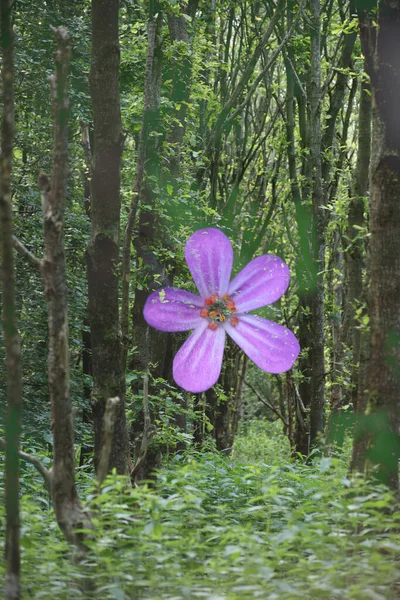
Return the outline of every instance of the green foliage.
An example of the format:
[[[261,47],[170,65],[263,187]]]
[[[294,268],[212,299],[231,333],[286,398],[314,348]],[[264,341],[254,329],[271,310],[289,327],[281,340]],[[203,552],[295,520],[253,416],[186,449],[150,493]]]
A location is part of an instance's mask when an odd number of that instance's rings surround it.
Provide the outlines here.
[[[299,597],[331,600],[336,598],[385,600],[398,598],[400,545],[399,534],[399,514],[390,510],[394,499],[385,489],[358,481],[351,482],[347,476],[347,460],[345,456],[315,458],[311,466],[288,460],[289,449],[286,439],[279,434],[278,427],[264,422],[247,425],[237,440],[232,459],[212,452],[176,455],[159,473],[155,487],[127,488],[125,480],[111,475],[100,492],[90,488],[87,475],[80,470],[80,487],[93,516],[94,532],[86,558],[81,564],[71,562],[67,546],[57,529],[40,483],[32,483],[37,477],[24,470],[23,477],[31,480],[31,492],[24,494],[22,506],[23,585],[26,598],[65,600],[75,598],[178,600],[201,598],[224,600],[241,600],[247,598],[293,599]]]
[[[71,386],[72,399],[78,410],[76,420],[78,440],[86,432],[82,419],[82,410],[86,409],[83,391],[85,381],[81,366],[82,333],[87,304],[85,250],[90,229],[90,223],[84,210],[83,185],[84,160],[80,140],[80,119],[88,123],[91,118],[88,75],[90,67],[90,2],[64,3],[57,0],[45,3],[39,10],[35,3],[24,1],[14,3],[16,134],[13,167],[13,210],[15,234],[34,255],[43,258],[43,231],[41,201],[37,182],[40,171],[51,172],[53,137],[53,121],[48,77],[54,72],[54,35],[49,26],[64,25],[73,35],[73,47],[69,85],[69,95],[71,108],[69,146],[69,175],[67,185],[67,207],[64,226],[69,298],[69,314]],[[26,260],[16,255],[17,300],[19,327],[21,337],[23,370],[23,427],[25,443],[44,446],[52,443],[50,424],[47,379],[47,317],[41,276]],[[5,396],[5,375],[4,344],[0,330],[0,393]],[[4,422],[5,402],[0,405],[0,423]]]
[[[80,492],[92,514],[95,527],[84,562],[70,561],[70,551],[56,525],[48,493],[32,465],[21,465],[23,576],[25,598],[203,599],[216,600],[316,598],[385,599],[399,597],[399,517],[388,509],[394,501],[385,489],[348,481],[346,455],[314,459],[312,466],[290,461],[287,439],[280,434],[281,424],[245,423],[231,458],[213,453],[211,442],[204,453],[189,451],[192,436],[179,426],[184,419],[190,425],[196,419],[187,396],[164,380],[151,381],[149,404],[155,419],[153,441],[168,458],[169,451],[186,448],[168,460],[151,487],[128,489],[125,481],[111,475],[100,492],[92,487],[92,474],[78,468]],[[247,67],[255,47],[268,26],[274,4],[230,1],[216,4],[200,2],[194,22],[187,19],[191,47],[170,40],[166,17],[162,32],[164,58],[160,126],[153,134],[160,137],[160,178],[152,180],[156,200],[153,209],[160,234],[152,250],[176,286],[195,292],[183,255],[184,243],[194,229],[209,225],[224,229],[235,248],[234,272],[255,255],[266,252],[278,254],[288,262],[293,276],[290,291],[278,307],[259,312],[296,329],[299,303],[294,293],[314,289],[318,269],[311,255],[310,234],[312,227],[309,152],[301,122],[301,85],[307,94],[310,59],[309,22],[305,13],[286,46],[254,89],[250,88],[286,33],[288,23],[282,18],[249,79],[231,107],[216,142],[215,127]],[[71,69],[70,169],[65,230],[70,310],[71,390],[74,405],[77,445],[90,440],[90,424],[83,422],[82,414],[90,412],[84,388],[90,388],[90,377],[82,374],[82,332],[85,326],[87,296],[84,254],[91,224],[84,206],[83,172],[86,168],[80,141],[80,119],[91,124],[88,78],[90,67],[90,2],[47,2],[40,15],[34,2],[20,0],[15,9],[16,55],[16,141],[14,155],[14,190],[15,233],[40,258],[43,245],[40,200],[37,188],[38,171],[51,169],[52,123],[50,96],[45,78],[53,71],[54,40],[48,25],[63,24],[75,35]],[[18,302],[24,366],[24,448],[50,467],[52,442],[47,387],[47,322],[41,279],[23,259],[17,258]],[[143,91],[147,46],[147,3],[121,0],[120,21],[121,60],[120,81],[122,118],[125,141],[121,180],[121,233],[125,227],[131,201],[143,107]],[[334,256],[335,240],[345,236],[356,141],[342,139],[346,106],[340,111],[332,147],[327,148],[323,157],[334,164],[331,187],[339,186],[324,208],[329,212],[326,263]],[[324,16],[324,49],[321,61],[325,93],[321,109],[325,120],[339,73],[346,73],[348,88],[354,70],[338,68],[338,32],[350,32],[357,22],[344,19],[342,8]],[[186,57],[191,60],[191,77],[179,176],[171,181],[168,163],[177,150],[167,142],[167,134],[177,123],[178,105],[171,96],[176,65]],[[297,72],[294,132],[297,175],[303,202],[293,196],[288,175],[285,67],[289,55]],[[327,273],[326,310],[331,330],[341,318],[343,274],[333,261]],[[267,376],[250,364],[247,376],[260,394],[278,406],[283,380]],[[149,275],[133,252],[131,296],[149,285]],[[127,392],[127,420],[137,424],[143,401],[142,393]],[[272,416],[246,389],[246,414]],[[334,384],[349,388],[352,357],[347,362]],[[166,0],[161,3],[167,14],[180,15],[181,2]],[[4,395],[4,351],[0,332],[0,392]],[[363,305],[355,315],[363,331],[369,326]],[[353,62],[358,74],[363,68],[358,44]],[[219,403],[227,400],[221,386],[217,390]],[[142,375],[132,372],[127,378],[128,385]],[[205,430],[213,429],[210,420],[205,416]],[[357,235],[364,239],[368,234],[363,226]],[[358,129],[354,115],[349,130]],[[301,382],[302,375],[294,372],[294,381]],[[0,503],[0,523],[3,528],[4,517]]]

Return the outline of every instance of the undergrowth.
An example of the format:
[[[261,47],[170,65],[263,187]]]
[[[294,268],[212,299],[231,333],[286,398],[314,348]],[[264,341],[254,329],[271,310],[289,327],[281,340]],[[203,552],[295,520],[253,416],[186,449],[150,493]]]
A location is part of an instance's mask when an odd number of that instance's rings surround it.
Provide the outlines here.
[[[24,494],[22,498],[22,548],[23,598],[49,599],[181,600],[202,598],[207,600],[276,599],[335,599],[386,600],[400,596],[400,541],[399,537],[400,513],[393,509],[395,501],[386,489],[347,479],[347,453],[314,459],[312,464],[291,461],[288,444],[275,425],[256,421],[248,425],[237,438],[232,458],[213,452],[178,455],[160,470],[155,488],[141,487],[129,490],[121,477],[110,476],[99,494],[90,484],[90,477],[82,470],[79,475],[80,492],[92,514],[94,532],[85,561],[71,560],[69,549],[58,530],[50,504],[40,480],[30,467],[24,467]],[[1,514],[2,530],[5,517]]]

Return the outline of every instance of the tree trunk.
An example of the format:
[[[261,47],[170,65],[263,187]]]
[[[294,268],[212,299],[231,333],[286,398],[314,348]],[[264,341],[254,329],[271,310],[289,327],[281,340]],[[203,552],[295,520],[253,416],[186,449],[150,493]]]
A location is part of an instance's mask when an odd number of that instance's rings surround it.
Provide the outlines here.
[[[171,342],[170,335],[150,328],[144,319],[143,310],[148,294],[162,285],[171,285],[164,269],[154,253],[154,248],[166,237],[156,214],[156,201],[159,190],[160,174],[160,149],[159,145],[161,85],[162,81],[162,40],[161,33],[163,16],[159,2],[156,0],[149,5],[148,38],[148,46],[146,64],[144,98],[144,109],[139,142],[137,166],[134,190],[138,197],[141,208],[138,227],[138,234],[134,241],[134,245],[141,267],[136,274],[140,284],[136,286],[132,317],[133,322],[132,341],[136,350],[130,367],[148,375],[150,363],[152,365],[151,374],[156,378],[161,377],[168,378],[171,350],[168,346]],[[147,478],[160,461],[160,450],[152,445],[146,449],[147,456],[142,458],[138,479]],[[132,426],[131,433],[134,439],[136,462],[141,455],[142,440],[144,433],[143,413],[138,416]]]
[[[234,408],[231,417],[232,444],[233,444],[235,436],[237,433],[241,419],[243,418],[243,388],[247,367],[247,357],[244,353],[242,356],[242,360],[239,359],[237,363],[237,371],[238,371],[236,377],[236,385],[234,403]]]
[[[363,288],[363,271],[365,264],[365,242],[361,233],[365,225],[364,213],[369,184],[369,169],[371,146],[371,90],[369,82],[363,80],[361,84],[359,109],[358,130],[358,144],[357,161],[351,199],[349,205],[347,237],[347,247],[344,255],[346,263],[347,280],[346,293],[346,310],[343,324],[345,341],[353,349],[353,363],[357,364],[359,358],[361,330],[356,325],[355,315],[357,306],[365,295]],[[354,368],[352,379],[354,383],[357,379],[357,368]],[[352,394],[353,398],[357,396],[357,386],[355,383]]]
[[[289,59],[285,61],[287,82],[286,117],[286,130],[288,163],[292,201],[294,203],[299,232],[301,256],[296,265],[296,273],[299,284],[299,342],[303,352],[299,359],[299,370],[302,376],[299,386],[299,391],[302,402],[295,412],[295,430],[292,434],[295,448],[297,452],[304,456],[309,454],[309,408],[311,404],[311,365],[309,352],[310,342],[310,317],[309,306],[310,300],[308,290],[311,284],[310,279],[312,262],[309,244],[309,231],[308,214],[303,205],[303,197],[298,178],[296,160],[294,100],[295,84],[294,55],[289,45],[288,52]],[[308,129],[306,125],[304,128],[300,127],[300,132],[303,147],[307,145],[308,135]],[[288,27],[291,23],[291,12],[288,11]]]
[[[0,5],[1,27],[3,105],[1,133],[0,194],[0,222],[2,277],[2,311],[3,327],[6,355],[7,383],[6,455],[5,460],[6,545],[5,550],[6,567],[5,584],[5,600],[18,600],[20,596],[20,547],[19,486],[19,456],[21,425],[22,391],[22,377],[20,340],[17,327],[14,260],[12,237],[13,226],[11,184],[12,157],[14,137],[14,44],[10,0],[2,0]]]
[[[93,108],[94,140],[92,186],[92,224],[91,237],[87,251],[89,314],[91,329],[93,382],[92,401],[94,432],[95,464],[97,469],[103,434],[103,416],[107,399],[118,396],[121,400],[116,409],[116,418],[108,469],[116,468],[118,473],[126,473],[128,468],[128,441],[125,412],[125,378],[119,317],[118,292],[119,235],[120,231],[120,172],[122,145],[123,144],[118,83],[119,55],[118,20],[119,0],[92,0],[92,60],[90,76],[90,83]]]
[[[370,281],[369,300],[371,331],[371,351],[368,381],[369,396],[368,403],[368,420],[365,424],[368,432],[367,467],[374,466],[376,477],[394,489],[398,490],[398,462],[400,455],[400,402],[399,398],[400,370],[400,147],[400,122],[398,118],[398,103],[400,95],[400,1],[379,0],[378,6],[376,44],[372,45],[373,40],[372,29],[376,27],[371,18],[362,33],[364,37],[362,41],[372,86],[373,126],[370,175]]]
[[[42,268],[48,312],[49,344],[48,367],[48,375],[54,445],[54,455],[53,464],[50,474],[50,489],[58,524],[69,542],[81,549],[85,534],[76,533],[77,529],[90,527],[89,519],[82,507],[76,491],[75,483],[74,431],[69,382],[69,358],[68,335],[67,294],[63,223],[65,208],[65,196],[67,176],[68,136],[68,120],[69,104],[66,92],[67,77],[70,57],[70,39],[64,28],[54,29],[58,42],[56,58],[56,74],[51,80],[55,123],[53,168],[51,183],[43,172],[40,176],[39,183],[42,199],[45,246],[45,255]]]
[[[168,159],[169,173],[169,177],[176,193],[178,189],[177,184],[177,179],[179,175],[181,159],[181,148],[186,129],[186,116],[190,92],[190,85],[192,66],[190,47],[190,39],[188,31],[188,24],[186,16],[190,16],[192,20],[192,26],[199,0],[190,0],[186,8],[181,7],[182,15],[168,14],[168,26],[171,40],[175,45],[176,50],[173,58],[172,71],[172,87],[170,99],[173,104],[170,116],[172,123],[170,130],[167,133],[166,140],[169,153]]]
[[[311,59],[310,98],[310,156],[312,179],[313,246],[313,258],[317,268],[315,291],[311,301],[311,350],[310,348],[312,377],[311,386],[310,428],[310,444],[312,445],[316,443],[324,428],[324,406],[325,372],[324,349],[324,268],[326,216],[323,209],[324,201],[322,181],[322,166],[321,151],[322,147],[321,124],[321,50],[320,46],[321,14],[320,0],[311,0]]]
[[[92,425],[92,416],[90,408],[92,389],[91,383],[93,374],[92,369],[92,355],[90,325],[89,317],[87,312],[83,319],[82,328],[82,373],[85,377],[82,390],[85,401],[85,405],[82,411],[82,419],[83,423]],[[81,122],[81,144],[84,151],[85,159],[85,167],[82,174],[83,178],[83,190],[85,213],[89,220],[91,217],[91,190],[92,168],[92,159],[90,143],[89,128],[87,124]],[[81,446],[79,461],[79,466],[82,466],[93,452],[93,444],[90,444]],[[87,380],[90,376],[90,382]]]
[[[306,90],[300,89],[298,76],[295,71],[293,53],[289,46],[286,67],[288,87],[287,110],[287,119],[288,159],[292,198],[295,204],[296,215],[299,231],[301,256],[296,267],[299,283],[300,314],[299,319],[299,342],[304,352],[298,365],[303,376],[299,386],[300,395],[296,412],[296,428],[294,439],[297,452],[305,455],[309,454],[310,446],[316,444],[324,426],[324,399],[325,376],[324,349],[324,264],[326,220],[323,208],[324,200],[322,174],[321,95],[321,9],[319,0],[312,0],[310,25],[311,57],[310,77]],[[301,146],[309,149],[309,156],[303,163],[301,171],[305,182],[301,190],[297,175],[294,132],[294,102],[295,90],[298,103]],[[311,214],[305,203],[309,198],[313,201]],[[306,120],[304,113],[304,102],[308,100],[308,112]],[[297,82],[297,91],[295,85],[295,77]],[[289,14],[288,23],[292,20]],[[332,140],[327,138],[326,144]]]
[[[220,381],[225,397],[223,400],[219,399],[215,408],[215,424],[214,433],[217,449],[229,453],[232,448],[235,433],[232,426],[234,422],[234,416],[237,409],[237,390],[238,380],[240,380],[238,371],[239,369],[240,355],[234,343],[229,340],[225,352],[224,369]]]
[[[138,277],[145,279],[144,285],[137,286],[135,290],[135,299],[133,309],[133,345],[137,347],[138,352],[131,365],[136,369],[146,372],[150,361],[158,366],[154,369],[159,377],[164,373],[164,359],[167,335],[154,330],[150,331],[148,326],[143,317],[143,308],[149,292],[168,282],[163,270],[153,252],[153,246],[159,236],[158,223],[156,223],[155,204],[159,171],[160,150],[158,145],[159,117],[161,89],[161,62],[162,58],[161,37],[162,16],[158,2],[151,3],[148,27],[148,48],[146,64],[144,99],[144,109],[139,143],[136,179],[134,188],[139,195],[139,201],[143,208],[140,213],[138,235],[134,242],[137,254],[142,263],[143,267]]]
[[[364,442],[365,436],[359,436],[358,432],[360,425],[358,421],[366,407],[366,390],[368,386],[366,379],[367,370],[368,350],[370,341],[367,327],[363,326],[361,322],[357,322],[356,315],[357,307],[362,309],[360,320],[368,315],[366,306],[367,282],[363,281],[363,272],[365,265],[365,241],[360,234],[365,226],[364,214],[366,197],[368,192],[371,137],[371,91],[369,82],[362,82],[360,94],[359,115],[359,128],[357,163],[348,215],[347,246],[344,254],[346,265],[347,292],[345,312],[343,326],[344,331],[343,338],[352,351],[351,393],[351,402],[355,416],[355,433],[351,469],[362,468],[362,458],[365,454]]]

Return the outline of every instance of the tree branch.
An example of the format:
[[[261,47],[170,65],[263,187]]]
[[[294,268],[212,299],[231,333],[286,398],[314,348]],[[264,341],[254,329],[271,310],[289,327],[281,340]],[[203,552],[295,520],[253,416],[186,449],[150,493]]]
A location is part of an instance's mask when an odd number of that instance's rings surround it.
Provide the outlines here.
[[[41,271],[43,265],[43,261],[30,252],[20,240],[13,235],[12,240],[14,249],[29,262],[29,263],[40,271]]]
[[[242,102],[227,120],[227,122],[232,122],[241,112],[248,103],[252,97],[260,82],[278,57],[282,50],[286,45],[292,35],[294,29],[303,13],[303,10],[305,2],[302,2],[299,7],[297,14],[291,25],[291,26],[272,54],[265,67],[261,71],[249,89],[245,99]]]
[[[266,400],[261,397],[261,396],[254,387],[250,384],[246,378],[243,378],[244,382],[249,389],[257,396],[257,399],[270,409],[284,424],[287,428],[289,425],[287,421],[277,409],[271,404]]]
[[[51,470],[47,469],[41,462],[38,458],[27,453],[19,450],[19,455],[21,459],[26,461],[34,466],[42,476],[46,483],[50,492],[51,488],[52,476]],[[2,438],[0,438],[0,446],[6,450],[6,441]]]

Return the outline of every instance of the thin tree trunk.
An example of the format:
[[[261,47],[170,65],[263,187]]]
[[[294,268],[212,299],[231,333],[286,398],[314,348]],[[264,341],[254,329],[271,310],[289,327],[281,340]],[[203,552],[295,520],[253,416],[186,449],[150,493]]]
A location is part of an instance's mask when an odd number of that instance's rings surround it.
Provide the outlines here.
[[[297,174],[295,136],[294,93],[295,89],[294,55],[289,45],[288,52],[288,60],[285,60],[287,83],[286,119],[287,152],[292,201],[294,202],[299,231],[301,257],[296,266],[296,272],[299,283],[299,344],[304,351],[310,347],[310,314],[309,309],[310,299],[308,291],[310,284],[310,269],[312,262],[309,241],[309,233],[308,214],[303,205],[303,198]],[[299,391],[304,409],[299,406],[295,413],[295,430],[292,434],[295,448],[301,455],[306,456],[309,452],[309,419],[308,410],[311,404],[311,364],[309,352],[303,352],[299,360],[299,370],[302,374],[302,379],[299,386]],[[305,123],[300,129],[303,147],[308,144],[308,128]],[[291,12],[288,10],[288,27],[291,22]],[[288,387],[288,394],[290,387],[290,381]]]
[[[356,384],[352,392],[352,398],[355,414],[354,437],[350,472],[355,471],[363,473],[366,460],[366,455],[369,439],[368,427],[366,426],[365,413],[368,401],[368,373],[371,350],[371,334],[370,327],[366,326],[360,333],[358,375],[353,366],[353,376]],[[371,133],[372,104],[371,99],[372,91],[369,83],[364,83],[365,91],[360,99],[360,116],[359,120],[360,136],[366,136],[365,142],[362,146],[364,156],[363,169],[360,163],[356,171],[356,179],[360,178],[360,183],[367,176],[364,189],[360,185],[360,190],[368,191],[370,178]],[[372,72],[373,66],[373,56],[376,40],[376,30],[372,28],[368,14],[362,8],[359,12],[360,32],[360,38],[364,56],[365,70]],[[368,256],[368,244],[366,250],[366,280],[363,285],[361,301],[367,303],[361,314],[361,318],[369,315],[368,303],[370,270]],[[361,114],[362,106],[365,119],[363,128]],[[349,215],[349,228],[350,226],[350,213]],[[353,347],[353,357],[355,351]]]
[[[193,427],[193,440],[196,447],[200,449],[203,445],[205,438],[205,400],[204,393],[195,394],[193,406],[193,411],[196,416],[194,420]]]
[[[289,440],[290,446],[294,453],[296,450],[296,446],[294,434],[294,427],[293,408],[297,403],[293,402],[294,396],[293,384],[290,372],[286,372],[285,383],[287,402],[287,407],[288,423],[287,427],[284,426]]]
[[[92,0],[92,60],[90,76],[90,83],[93,108],[94,138],[92,188],[92,230],[87,252],[89,306],[89,316],[91,327],[93,382],[92,401],[94,432],[95,463],[97,468],[103,436],[103,416],[107,399],[111,397],[120,397],[116,410],[116,417],[108,469],[116,468],[118,473],[127,473],[129,452],[125,410],[125,378],[119,316],[118,291],[119,234],[120,230],[120,171],[122,147],[123,143],[118,82],[119,58],[118,18],[119,0]]]
[[[313,258],[317,268],[315,290],[311,302],[311,346],[310,350],[312,378],[311,383],[310,438],[311,445],[317,443],[318,437],[324,430],[324,409],[325,399],[324,395],[325,381],[324,340],[324,266],[326,217],[323,208],[324,202],[322,180],[322,166],[321,151],[322,147],[321,124],[321,51],[320,47],[321,13],[320,0],[312,0],[311,5],[311,67],[310,90],[310,157],[312,177],[313,245]]]
[[[170,117],[172,121],[172,125],[170,129],[167,133],[166,140],[169,154],[168,159],[169,173],[169,177],[176,193],[177,188],[177,179],[179,175],[181,159],[181,148],[186,129],[186,116],[190,94],[190,88],[192,65],[190,46],[190,39],[188,31],[188,24],[186,16],[190,16],[192,20],[192,27],[198,3],[198,0],[191,0],[186,7],[181,7],[182,16],[172,13],[168,15],[168,26],[171,40],[176,46],[176,53],[173,60],[172,81],[172,87],[170,99],[173,104]]]
[[[133,309],[133,345],[137,347],[138,351],[132,366],[138,370],[147,371],[149,362],[158,365],[156,369],[157,376],[161,376],[164,371],[164,364],[167,335],[153,330],[149,333],[149,328],[143,317],[143,310],[149,291],[157,288],[161,284],[169,284],[164,271],[154,254],[152,248],[160,234],[156,220],[155,210],[156,188],[159,171],[159,149],[158,144],[159,118],[161,87],[161,62],[162,58],[161,37],[162,16],[158,2],[151,3],[148,27],[148,48],[146,64],[144,99],[144,109],[139,143],[137,169],[134,191],[139,194],[139,201],[143,208],[140,213],[138,235],[134,242],[135,248],[143,266],[140,276],[146,279],[146,286],[138,286],[135,290],[135,299]]]
[[[364,472],[368,442],[368,426],[367,421],[368,417],[365,416],[368,400],[368,374],[371,350],[371,337],[369,329],[363,331],[360,338],[359,361],[357,383],[357,395],[353,394],[354,409],[355,413],[354,436],[351,462],[349,467],[350,472],[358,471],[360,473]]]
[[[83,409],[82,414],[82,419],[83,423],[92,425],[92,416],[90,408],[92,387],[91,383],[92,377],[92,355],[90,325],[88,314],[87,312],[83,318],[82,329],[82,372],[85,378],[83,385],[83,395],[86,404]],[[91,190],[92,168],[92,159],[90,143],[89,128],[87,124],[81,122],[81,144],[84,151],[85,161],[85,167],[83,171],[83,181],[84,187],[83,192],[86,217],[91,218]],[[79,466],[83,465],[88,457],[93,453],[93,444],[81,446],[79,462]],[[90,376],[90,383],[87,381]]]
[[[3,105],[1,133],[0,196],[0,222],[2,277],[2,309],[3,327],[6,355],[7,383],[7,406],[5,478],[6,532],[6,541],[5,556],[6,560],[5,593],[6,600],[18,600],[20,596],[20,527],[19,504],[19,458],[21,423],[22,393],[22,375],[20,341],[17,326],[14,260],[12,234],[13,225],[11,184],[12,156],[14,137],[14,44],[10,0],[1,0],[0,10],[1,28]]]
[[[148,294],[162,285],[171,285],[164,269],[153,250],[165,236],[156,214],[156,203],[160,178],[160,150],[159,143],[160,123],[160,109],[162,74],[162,39],[161,34],[163,14],[158,0],[154,0],[149,5],[148,36],[148,46],[146,62],[143,117],[139,141],[137,167],[134,188],[141,209],[138,226],[138,234],[134,241],[134,246],[142,268],[137,275],[141,285],[136,286],[134,303],[132,312],[133,328],[132,336],[133,346],[137,349],[133,357],[130,367],[143,372],[146,379],[149,374],[149,365],[152,365],[151,376],[168,378],[170,352],[168,352],[170,340],[167,334],[151,329],[144,320],[143,311]],[[145,445],[145,455],[143,451],[143,439],[146,435],[144,410],[138,416],[132,426],[131,432],[135,445],[135,461],[140,460],[140,469],[137,474],[138,479],[147,478],[160,462],[160,451],[158,447]],[[125,249],[129,241],[126,235],[125,240]]]
[[[236,386],[234,408],[232,412],[231,419],[232,443],[236,434],[238,430],[240,421],[243,416],[243,390],[244,380],[246,375],[247,365],[247,356],[243,353],[241,364],[239,359],[237,363]],[[240,367],[240,373],[238,372]]]
[[[235,344],[229,341],[226,350],[224,370],[220,380],[226,399],[218,402],[215,415],[215,427],[214,431],[217,449],[226,452],[230,452],[232,448],[235,431],[232,426],[234,422],[234,416],[237,409],[237,390],[238,380],[242,381],[239,376],[240,353],[238,353]]]
[[[83,551],[82,542],[85,536],[75,530],[90,527],[89,519],[80,502],[75,487],[74,432],[69,382],[69,357],[68,334],[67,296],[63,220],[64,216],[67,173],[68,143],[68,122],[69,104],[66,91],[70,54],[70,39],[65,29],[61,27],[54,30],[58,44],[56,59],[56,72],[51,81],[55,125],[53,166],[51,184],[44,173],[40,174],[39,183],[42,199],[45,246],[45,255],[42,268],[48,312],[49,341],[48,374],[54,445],[54,456],[50,480],[51,493],[58,524],[69,542]]]
[[[347,342],[352,348],[351,400],[355,417],[353,450],[350,470],[363,470],[366,445],[366,437],[363,431],[362,416],[366,409],[368,384],[367,379],[369,357],[370,337],[368,327],[362,327],[356,318],[356,308],[362,307],[361,319],[369,315],[366,306],[367,296],[367,282],[363,280],[363,272],[365,264],[364,251],[365,242],[360,233],[365,225],[364,213],[369,181],[369,169],[371,142],[371,91],[369,82],[362,82],[360,95],[359,118],[359,133],[357,163],[348,217],[347,243],[348,247],[345,253],[347,280],[347,298],[344,322],[343,326],[345,330]],[[348,323],[348,329],[344,326]]]
[[[346,309],[343,326],[345,333],[344,338],[347,344],[353,348],[353,363],[357,363],[360,343],[360,328],[356,326],[355,313],[362,296],[359,291],[363,289],[363,270],[365,265],[364,254],[365,241],[362,236],[362,232],[365,225],[364,213],[366,208],[366,200],[369,184],[369,167],[371,147],[371,90],[369,82],[362,80],[360,94],[358,129],[358,146],[356,170],[352,188],[352,197],[349,204],[348,225],[346,236],[347,247],[345,254],[347,277],[347,288]],[[357,369],[353,372],[356,376]]]

